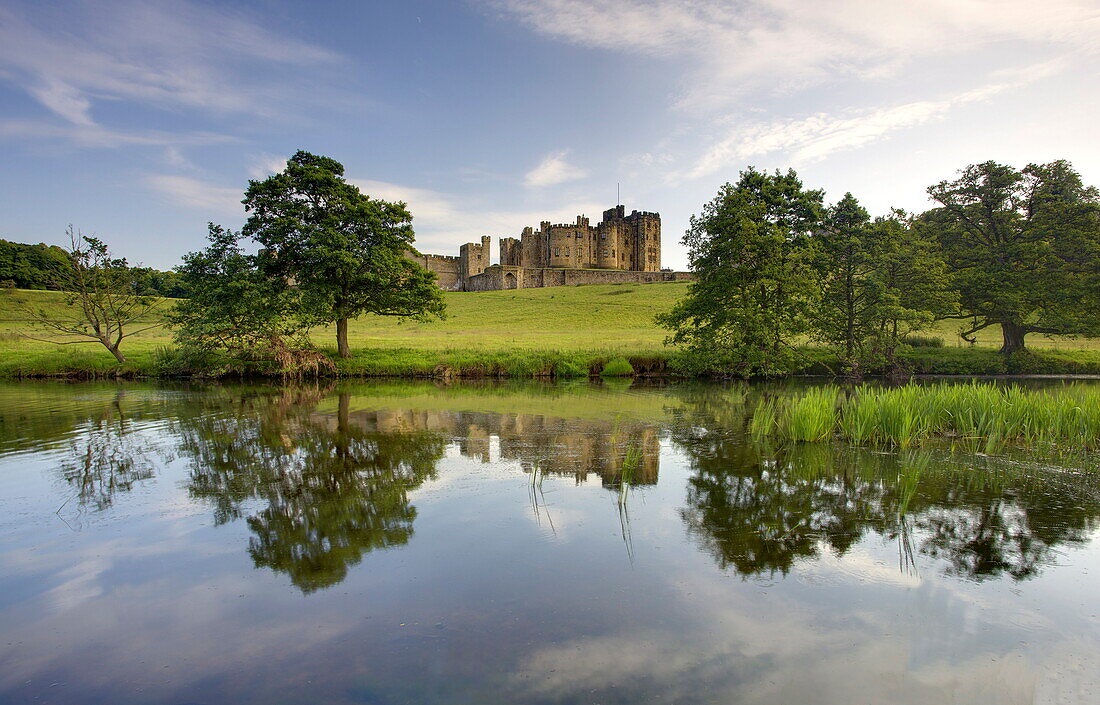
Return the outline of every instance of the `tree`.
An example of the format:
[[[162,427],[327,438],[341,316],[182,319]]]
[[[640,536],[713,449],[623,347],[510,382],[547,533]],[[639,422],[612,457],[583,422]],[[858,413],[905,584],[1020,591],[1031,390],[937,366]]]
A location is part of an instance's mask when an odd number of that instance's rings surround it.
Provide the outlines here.
[[[751,168],[741,173],[737,185],[725,184],[698,216],[692,216],[690,227],[683,239],[696,280],[691,284],[688,293],[670,312],[657,317],[658,323],[673,331],[665,343],[683,345],[705,357],[725,357],[742,376],[784,372],[793,360],[792,338],[807,331],[807,317],[815,292],[809,264],[804,258],[804,243],[810,232],[819,225],[822,215],[822,191],[804,189],[795,172],[767,174]]]
[[[65,291],[65,308],[50,310],[43,307],[25,310],[33,321],[55,334],[70,338],[59,340],[28,337],[61,345],[81,343],[101,343],[121,364],[127,361],[120,349],[122,341],[126,338],[160,326],[160,322],[141,325],[161,303],[160,297],[145,295],[139,291],[133,272],[124,258],[115,258],[104,241],[78,233],[70,226],[67,231],[70,241],[69,259],[71,266],[57,271],[53,287]],[[136,330],[131,329],[135,325],[141,326]]]
[[[896,350],[906,336],[929,327],[937,320],[949,315],[958,309],[958,299],[937,242],[915,227],[912,218],[902,211],[896,210],[888,216],[876,218],[869,228],[869,239],[876,243],[877,259],[875,275],[878,297],[873,316],[877,329],[873,334],[874,341],[887,369],[892,372],[898,369]]]
[[[1003,333],[1002,353],[1009,354],[1024,349],[1027,333],[1095,335],[1100,332],[1100,197],[1095,187],[1086,187],[1070,164],[1064,160],[1042,165],[1031,164],[1021,171],[992,161],[966,167],[956,181],[944,181],[928,188],[929,195],[942,206],[924,215],[922,225],[933,230],[939,239],[959,293],[961,308],[957,318],[972,318],[972,325],[962,332],[964,339],[989,326],[1000,325]]]
[[[190,294],[190,298],[180,301],[167,317],[176,330],[175,339],[183,348],[204,353],[225,354],[232,358],[246,360],[275,360],[283,373],[317,369],[332,365],[330,361],[309,348],[307,333],[310,321],[299,313],[296,292],[283,280],[273,278],[261,271],[258,264],[259,256],[245,253],[240,244],[241,234],[211,223],[208,234],[209,246],[204,250],[187,254],[179,270],[183,285]]]
[[[955,310],[943,262],[934,243],[923,238],[910,227],[909,218],[901,211],[870,221],[869,215],[850,193],[829,209],[822,228],[810,239],[822,291],[812,324],[817,339],[838,348],[849,372],[857,376],[864,366],[884,364],[892,371],[897,367],[895,352],[903,336],[929,326],[939,315],[948,315]]]
[[[874,277],[878,249],[867,228],[871,217],[851,193],[847,193],[838,203],[828,209],[822,227],[812,239],[821,288],[814,324],[820,339],[842,349],[845,362],[849,365],[855,365],[859,349],[874,331],[875,324],[872,312],[878,300]]]
[[[410,317],[443,316],[444,304],[433,274],[404,256],[413,250],[412,218],[404,203],[370,198],[343,178],[344,167],[334,159],[299,151],[288,161],[285,170],[262,181],[250,181],[243,203],[250,214],[242,232],[264,246],[259,261],[261,272],[294,284],[302,306],[317,324],[336,323],[339,357],[350,357],[347,335],[348,320],[364,314]]]

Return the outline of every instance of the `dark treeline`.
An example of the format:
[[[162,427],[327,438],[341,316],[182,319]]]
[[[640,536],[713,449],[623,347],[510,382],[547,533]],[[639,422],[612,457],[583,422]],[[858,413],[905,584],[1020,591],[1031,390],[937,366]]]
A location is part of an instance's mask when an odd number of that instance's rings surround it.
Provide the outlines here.
[[[960,321],[959,335],[973,343],[976,332],[998,326],[1004,335],[1001,352],[1012,357],[1024,351],[1027,334],[1094,336],[1100,334],[1100,195],[1064,160],[1017,169],[991,161],[965,167],[956,179],[943,181],[926,189],[936,207],[917,215],[897,210],[874,219],[850,192],[833,205],[826,205],[823,191],[807,189],[793,170],[771,174],[748,168],[735,184],[727,183],[693,220],[683,240],[697,278],[687,295],[672,311],[657,320],[672,331],[668,341],[685,347],[700,368],[748,376],[782,374],[800,366],[800,344],[808,339],[835,350],[849,376],[876,369],[903,373],[896,354],[917,333],[946,318]]]
[[[5,286],[23,289],[42,290],[62,290],[70,278],[72,267],[71,254],[60,246],[41,244],[26,244],[0,239],[0,282]],[[161,271],[147,267],[130,267],[135,293],[176,298],[186,298],[187,292],[181,275],[173,271]]]

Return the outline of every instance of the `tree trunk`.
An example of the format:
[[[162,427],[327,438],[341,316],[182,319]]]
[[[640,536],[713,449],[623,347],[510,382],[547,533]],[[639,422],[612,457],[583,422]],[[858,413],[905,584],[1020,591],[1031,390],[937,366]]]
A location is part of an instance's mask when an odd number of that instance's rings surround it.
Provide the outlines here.
[[[110,343],[104,342],[105,347],[110,351],[119,363],[125,363],[126,359],[120,351],[119,346],[111,345]]]
[[[348,318],[341,318],[336,321],[337,332],[338,354],[339,358],[348,358],[351,356],[350,349],[348,342]]]
[[[1000,351],[1003,354],[1008,355],[1024,349],[1025,347],[1025,337],[1027,330],[1024,326],[1010,322],[1002,322],[1001,324],[1003,335],[1003,345]]]

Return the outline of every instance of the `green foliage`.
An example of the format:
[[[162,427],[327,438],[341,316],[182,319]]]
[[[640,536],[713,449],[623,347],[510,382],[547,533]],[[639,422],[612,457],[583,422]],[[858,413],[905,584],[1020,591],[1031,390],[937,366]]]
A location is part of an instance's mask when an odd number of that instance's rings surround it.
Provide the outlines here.
[[[884,249],[870,231],[870,215],[849,192],[836,204],[828,209],[821,228],[811,240],[812,255],[821,290],[814,313],[813,325],[815,337],[827,344],[840,348],[849,365],[857,365],[862,357],[862,346],[873,338],[879,327],[878,305],[882,296],[881,282],[877,274]]]
[[[944,348],[944,339],[936,336],[926,336],[911,334],[900,336],[899,342],[904,345],[911,347],[930,348]]]
[[[828,210],[821,226],[807,242],[807,259],[814,263],[815,285],[820,290],[807,328],[812,337],[839,352],[842,371],[857,378],[870,369],[884,367],[891,371],[898,370],[897,348],[907,334],[931,326],[936,317],[954,311],[954,298],[949,288],[944,264],[933,243],[913,232],[907,216],[899,211],[873,221],[850,192]]]
[[[441,291],[435,286],[434,275],[404,256],[413,249],[412,217],[403,203],[372,199],[343,178],[344,167],[333,159],[299,151],[288,161],[285,170],[262,181],[250,181],[243,203],[250,215],[241,233],[264,246],[257,260],[262,274],[287,284],[299,299],[299,310],[315,324],[336,323],[339,356],[348,357],[347,321],[363,314],[406,317],[443,316],[444,306]]]
[[[824,386],[809,390],[792,401],[787,409],[783,425],[784,435],[790,440],[798,442],[819,442],[831,437],[837,414],[837,401],[839,390],[833,386]]]
[[[809,313],[816,293],[811,270],[803,252],[803,243],[822,218],[822,192],[805,190],[795,172],[767,174],[751,168],[742,172],[737,185],[727,183],[692,221],[683,241],[688,248],[691,265],[697,276],[686,296],[669,313],[656,317],[659,324],[673,332],[665,342],[685,346],[699,356],[721,355],[729,360],[734,373],[742,376],[779,374],[789,371],[797,360],[791,345],[795,338],[807,330]]]
[[[929,194],[942,206],[921,216],[921,225],[938,238],[958,289],[963,316],[972,319],[962,334],[965,338],[991,325],[1000,325],[1003,332],[1002,352],[1009,354],[1023,348],[1028,333],[1100,335],[1100,195],[1094,187],[1086,187],[1068,162],[1058,161],[1043,165],[1030,164],[1021,171],[990,161],[966,167],[956,181],[945,181],[928,188]]]
[[[256,255],[246,254],[240,246],[240,234],[211,223],[208,234],[209,246],[204,250],[188,254],[179,270],[184,284],[191,293],[191,297],[178,303],[167,316],[175,331],[175,341],[197,360],[209,360],[221,355],[224,366],[230,360],[240,362],[265,360],[274,361],[274,348],[286,339],[296,341],[299,348],[308,347],[306,336],[309,322],[297,313],[294,291],[259,270]]]
[[[906,448],[931,439],[952,439],[970,451],[991,452],[1008,442],[1037,448],[1092,450],[1100,448],[1100,387],[1071,385],[1034,390],[975,382],[964,384],[909,385],[895,388],[861,387],[838,406],[835,387],[814,388],[779,406],[772,402],[759,405],[749,427],[757,438],[770,435],[797,442],[825,441],[835,435],[856,444],[876,444]]]
[[[590,376],[587,368],[583,367],[572,360],[567,359],[555,362],[553,369],[553,376],[557,378],[577,378]]]
[[[629,361],[622,357],[617,357],[605,363],[599,375],[606,377],[615,377],[632,376],[635,371]]]
[[[68,253],[62,247],[40,244],[33,245],[13,242],[0,239],[0,280],[12,282],[13,287],[24,289],[57,289],[62,283],[62,278],[70,272],[71,264]]]
[[[30,245],[0,239],[0,282],[9,282],[11,288],[38,290],[56,290],[66,285],[66,281],[72,278],[72,266],[68,252],[62,247],[42,244]],[[186,296],[186,290],[181,286],[179,275],[175,272],[164,272],[146,267],[131,267],[135,294],[181,298]]]

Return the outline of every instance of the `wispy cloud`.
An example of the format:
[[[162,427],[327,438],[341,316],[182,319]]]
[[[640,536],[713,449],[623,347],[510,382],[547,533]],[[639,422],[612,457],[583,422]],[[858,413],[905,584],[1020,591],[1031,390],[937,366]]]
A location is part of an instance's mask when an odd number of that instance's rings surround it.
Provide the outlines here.
[[[1002,72],[997,77],[1001,79],[947,98],[917,101],[893,106],[853,111],[838,115],[819,113],[807,117],[738,126],[728,135],[708,148],[686,173],[673,172],[668,179],[673,182],[710,175],[722,169],[743,164],[748,158],[781,152],[795,165],[822,159],[836,152],[857,148],[887,137],[894,132],[940,119],[958,106],[985,100],[1005,91],[1022,86],[1060,70],[1062,64],[1056,61],[1038,64],[1010,74]]]
[[[44,139],[65,141],[81,147],[96,148],[110,148],[124,146],[167,147],[181,147],[220,144],[237,141],[235,137],[209,132],[183,132],[179,133],[154,130],[114,130],[98,125],[80,125],[32,120],[0,120],[0,137],[16,137],[26,139]]]
[[[244,210],[241,202],[243,195],[242,189],[218,186],[197,178],[175,175],[160,175],[147,176],[147,185],[175,205],[207,211],[212,219],[216,216],[244,216]]]
[[[21,88],[67,124],[85,129],[96,127],[95,106],[100,101],[127,101],[145,107],[243,113],[266,116],[277,115],[288,78],[285,69],[333,61],[337,58],[329,51],[268,30],[256,17],[187,0],[119,0],[109,3],[72,0],[59,3],[0,6],[0,78]],[[277,64],[283,71],[259,70]]]
[[[527,173],[524,180],[525,185],[531,187],[539,187],[555,185],[582,178],[587,176],[587,172],[567,162],[568,150],[561,150],[552,153],[543,158],[538,165]]]
[[[694,67],[685,83],[681,108],[716,109],[735,104],[747,89],[790,89],[849,76],[864,78],[889,76],[906,64],[922,58],[964,54],[999,42],[1016,40],[1058,51],[1096,51],[1100,46],[1100,5],[1082,0],[931,0],[760,0],[734,3],[723,0],[497,0],[496,4],[542,34],[585,46],[687,60]]]

